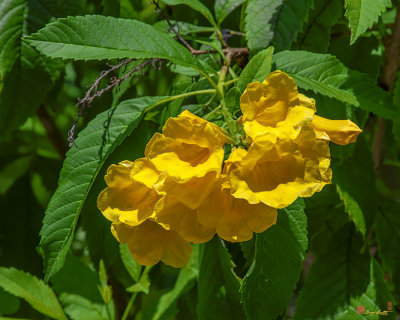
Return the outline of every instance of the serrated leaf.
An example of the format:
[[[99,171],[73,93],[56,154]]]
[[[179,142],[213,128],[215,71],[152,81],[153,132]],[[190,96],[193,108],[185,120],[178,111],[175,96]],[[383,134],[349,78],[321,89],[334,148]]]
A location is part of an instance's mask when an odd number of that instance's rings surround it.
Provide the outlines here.
[[[19,42],[22,35],[23,15],[25,7],[25,0],[3,0],[0,4],[0,22],[1,20],[0,29],[0,79],[2,79],[18,57],[19,52]]]
[[[395,285],[398,295],[400,292],[400,208],[399,202],[380,199],[378,211],[375,222],[375,230],[378,247],[379,256],[381,257],[384,269],[390,271],[392,276],[392,280]]]
[[[213,32],[216,30],[215,29],[211,27],[197,26],[199,25],[192,24],[187,22],[181,21],[170,20],[169,22],[176,27],[181,35],[186,35],[194,33],[202,33],[209,32],[207,33]],[[177,35],[172,31],[172,30],[170,26],[166,20],[160,20],[162,21],[158,21],[152,26],[166,33],[168,33],[174,37]]]
[[[142,269],[142,266],[134,260],[128,248],[127,244],[120,244],[119,249],[120,247],[120,253],[121,259],[125,267],[129,274],[136,283],[139,280]]]
[[[304,22],[308,19],[308,10],[313,7],[314,0],[249,0],[246,11],[246,23],[245,27],[248,46],[250,50],[258,50],[263,49],[272,44],[278,51],[282,50],[289,49],[292,42],[296,39],[298,32],[302,30]]]
[[[247,0],[216,0],[214,4],[214,10],[218,25],[220,25],[227,16],[234,10],[239,6],[245,2]]]
[[[295,319],[330,319],[330,317],[347,307],[350,302],[350,298],[359,296],[366,290],[370,276],[369,260],[369,256],[367,252],[361,253],[363,243],[361,235],[356,233],[352,224],[348,223],[340,229],[332,236],[323,253],[317,259],[311,267],[304,286],[299,292],[299,296],[296,302],[296,308]]]
[[[374,163],[372,157],[369,146],[364,137],[359,137],[355,147],[353,157],[345,161],[333,170],[333,181],[336,185],[338,193],[345,206],[345,210],[363,236],[365,236],[371,226],[377,209],[375,177]]]
[[[67,319],[52,289],[45,284],[42,281],[28,273],[12,268],[6,268],[0,267],[0,286],[6,291],[27,301],[33,308],[42,313],[55,319],[63,320],[67,320]]]
[[[195,284],[195,281],[198,275],[198,246],[194,246],[191,256],[187,264],[181,270],[175,283],[174,288],[170,291],[161,296],[161,297],[158,301],[157,305],[154,309],[154,313],[151,318],[153,320],[165,320],[170,319],[178,313],[177,302],[180,297],[188,292],[192,289]]]
[[[139,21],[130,19],[125,19],[95,15],[82,16],[59,19],[55,22],[51,23],[26,39],[31,44],[44,54],[53,58],[73,59],[78,60],[92,60],[134,58],[156,58],[167,59],[174,63],[198,69],[203,67],[198,61],[188,50],[173,39],[168,35],[149,25]]]
[[[260,319],[274,319],[279,315],[283,313],[292,296],[302,269],[302,262],[305,257],[305,253],[308,246],[307,229],[307,218],[304,212],[304,201],[300,198],[290,206],[282,210],[278,214],[278,219],[276,224],[262,233],[257,235],[255,257],[252,265],[243,280],[241,290],[242,300],[246,314],[249,320]]]
[[[216,236],[210,241],[202,245],[199,257],[200,268],[199,269],[198,292],[198,301],[196,309],[197,320],[220,319],[244,319],[243,311],[240,302],[239,288],[240,284],[239,280],[234,273],[231,258],[221,239]]]
[[[64,293],[60,296],[60,300],[64,307],[65,307],[65,311],[72,320],[111,320],[107,314],[106,306],[100,304],[96,304],[89,300],[85,298],[78,295]]]
[[[302,51],[283,51],[274,55],[274,61],[276,68],[285,72],[295,80],[298,86],[306,90],[311,90],[317,93],[331,97],[373,113],[386,119],[390,119],[394,121],[400,121],[400,116],[396,111],[392,109],[392,102],[388,93],[376,85],[375,81],[370,78],[365,74],[352,70],[347,69],[338,59],[328,54],[321,54]]]
[[[308,23],[304,27],[303,31],[300,33],[296,42],[296,48],[309,51],[324,53],[326,52],[330,42],[331,29],[333,26],[342,15],[343,5],[341,0],[320,0],[315,2],[315,6],[309,13]]]
[[[168,5],[172,6],[179,5],[186,5],[190,7],[194,10],[197,11],[203,15],[213,26],[217,27],[217,25],[212,14],[208,8],[202,3],[198,0],[160,0],[163,2]]]
[[[0,142],[8,139],[12,131],[18,128],[29,116],[33,116],[37,108],[43,100],[59,75],[60,63],[43,57],[33,48],[21,40],[21,36],[25,36],[36,31],[53,18],[76,13],[80,0],[69,0],[60,2],[56,0],[41,1],[31,0],[2,0],[0,6],[0,123],[0,129],[2,133],[0,137]]]
[[[77,146],[71,148],[68,152],[61,171],[58,188],[52,197],[46,211],[41,232],[41,240],[40,245],[42,249],[45,268],[45,277],[46,281],[60,269],[63,264],[71,243],[77,221],[84,202],[96,176],[109,155],[132,131],[139,123],[143,113],[146,108],[162,101],[163,97],[144,97],[135,99],[127,100],[115,107],[100,114],[81,131],[75,142]]]
[[[345,16],[348,18],[351,31],[351,35],[350,44],[353,44],[357,39],[360,36],[368,29],[372,27],[378,20],[379,16],[386,11],[386,9],[392,5],[390,0],[345,0],[345,4],[346,8]]]
[[[263,50],[253,57],[246,66],[241,73],[238,81],[236,85],[242,93],[246,88],[247,84],[256,81],[260,82],[264,81],[267,76],[271,70],[272,59],[274,50],[273,46]]]

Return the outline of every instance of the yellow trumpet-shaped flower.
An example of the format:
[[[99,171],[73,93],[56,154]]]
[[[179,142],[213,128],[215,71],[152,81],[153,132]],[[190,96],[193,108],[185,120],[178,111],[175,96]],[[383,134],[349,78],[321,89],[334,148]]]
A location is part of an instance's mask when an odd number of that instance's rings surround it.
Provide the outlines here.
[[[220,172],[224,155],[223,146],[229,139],[218,126],[194,115],[186,110],[176,118],[172,118],[168,119],[163,128],[163,134],[156,133],[147,145],[145,154],[151,161],[157,170],[166,174],[178,182],[186,182],[195,177],[203,177],[210,172]]]
[[[238,199],[231,195],[230,185],[227,178],[231,170],[236,168],[240,163],[248,151],[240,148],[233,151],[228,160],[225,161],[224,174],[214,189],[198,209],[198,218],[199,222],[208,227],[215,228],[218,235],[223,239],[232,242],[246,241],[252,238],[254,232],[259,233],[264,231],[276,222],[277,216],[277,210],[262,203],[255,204],[251,204],[246,200]]]
[[[346,145],[355,142],[357,137],[362,131],[356,124],[349,120],[332,120],[328,119],[315,115],[311,123],[311,125],[315,131],[320,132],[325,132],[329,137],[331,141],[337,144],[342,145]]]
[[[362,131],[358,126],[349,120],[330,120],[314,115],[316,111],[314,99],[310,98],[298,93],[297,87],[295,81],[284,72],[279,70],[270,73],[262,83],[256,82],[250,83],[241,97],[240,102],[240,106],[243,113],[242,122],[249,144],[258,137],[270,132],[274,132],[281,137],[295,137],[302,126],[310,125],[314,128],[319,139],[330,140],[335,143],[343,145],[354,142],[356,138]]]
[[[108,169],[105,178],[107,186],[99,195],[97,201],[98,207],[107,219],[115,223],[121,222],[133,226],[139,225],[153,213],[155,203],[159,197],[153,186],[159,179],[159,173],[148,159],[140,158],[133,162],[129,161],[125,161],[121,162],[117,165],[111,165]]]
[[[236,198],[246,200],[251,204],[263,203],[268,206],[275,208],[283,208],[295,201],[297,197],[308,197],[321,190],[323,186],[331,182],[329,141],[318,139],[312,127],[306,126],[299,129],[296,137],[282,137],[273,133],[268,133],[257,138],[251,145],[249,149],[240,162],[235,163],[228,175],[232,195]]]
[[[191,244],[183,239],[178,233],[164,228],[159,224],[149,219],[138,225],[133,227],[123,223],[113,223],[111,227],[111,232],[118,241],[123,244],[128,244],[128,247],[134,259],[139,263],[143,265],[153,265],[157,263],[161,260],[166,264],[178,268],[180,268],[184,266],[189,258],[192,250]]]

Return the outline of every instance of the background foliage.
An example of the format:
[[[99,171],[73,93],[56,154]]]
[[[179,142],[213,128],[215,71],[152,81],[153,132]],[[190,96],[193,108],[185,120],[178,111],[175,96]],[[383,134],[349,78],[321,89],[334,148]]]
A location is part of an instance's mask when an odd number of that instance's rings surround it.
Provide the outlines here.
[[[0,319],[251,319],[378,319],[379,315],[358,315],[357,306],[373,311],[392,309],[387,318],[396,319],[400,306],[400,79],[397,75],[400,55],[400,18],[397,1],[377,0],[163,0],[155,4],[146,0],[1,0],[0,5],[0,174]],[[238,99],[250,81],[262,81],[269,72],[277,68],[294,78],[301,92],[316,99],[318,114],[331,119],[350,119],[364,129],[356,144],[341,148],[331,145],[333,183],[311,198],[299,200],[279,213],[277,224],[248,242],[233,244],[216,239],[195,247],[188,264],[181,271],[161,264],[144,268],[133,260],[126,246],[117,244],[109,231],[109,226],[96,207],[96,196],[105,186],[103,177],[109,164],[141,157],[148,139],[162,127],[167,118],[187,109],[222,126],[225,121],[221,114],[213,111],[218,105],[216,90],[226,91],[226,106],[233,115],[240,116]],[[229,60],[230,64],[226,78],[215,88],[220,70]]]

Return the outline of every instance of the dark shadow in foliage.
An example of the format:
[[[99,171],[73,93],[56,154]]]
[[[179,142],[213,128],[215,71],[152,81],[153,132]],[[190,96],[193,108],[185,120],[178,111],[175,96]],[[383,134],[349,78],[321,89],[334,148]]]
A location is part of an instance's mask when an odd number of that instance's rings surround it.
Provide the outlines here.
[[[346,309],[350,302],[351,298],[360,297],[366,290],[370,280],[370,259],[369,254],[365,249],[363,252],[363,241],[360,233],[356,232],[353,223],[348,223],[337,231],[330,239],[325,248],[325,251],[320,254],[310,270],[304,286],[300,291],[296,304],[295,319],[307,319],[328,318]]]

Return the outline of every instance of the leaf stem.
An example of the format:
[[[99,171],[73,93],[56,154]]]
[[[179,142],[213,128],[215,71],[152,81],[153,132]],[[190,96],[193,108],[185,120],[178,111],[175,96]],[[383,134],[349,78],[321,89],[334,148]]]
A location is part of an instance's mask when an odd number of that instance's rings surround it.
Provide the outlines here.
[[[238,81],[239,79],[240,78],[237,78],[230,80],[223,83],[223,86],[228,86]]]
[[[165,99],[160,100],[156,103],[148,107],[145,111],[146,112],[147,112],[153,109],[158,106],[167,102],[173,101],[178,99],[187,97],[192,96],[204,94],[211,94],[216,93],[216,90],[214,89],[207,89],[205,90],[194,91],[186,93],[185,93],[178,95],[172,96]]]

